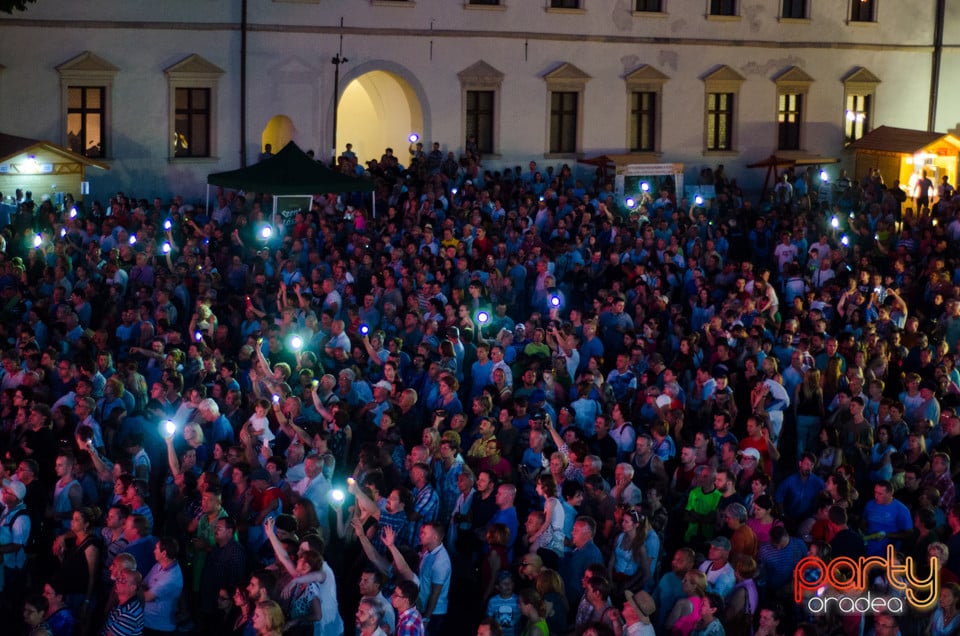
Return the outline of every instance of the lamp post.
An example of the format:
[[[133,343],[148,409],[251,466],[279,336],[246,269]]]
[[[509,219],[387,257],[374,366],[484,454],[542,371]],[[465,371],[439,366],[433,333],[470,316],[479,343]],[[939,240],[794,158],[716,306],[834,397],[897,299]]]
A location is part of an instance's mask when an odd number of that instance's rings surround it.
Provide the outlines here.
[[[340,65],[349,61],[347,58],[343,57],[342,52],[343,36],[342,32],[343,24],[343,17],[340,17],[340,30],[339,49],[336,55],[331,59],[331,63],[335,66],[334,81],[334,95],[335,99],[334,104],[333,120],[331,166],[336,169],[337,134],[338,118],[339,92],[339,87]]]

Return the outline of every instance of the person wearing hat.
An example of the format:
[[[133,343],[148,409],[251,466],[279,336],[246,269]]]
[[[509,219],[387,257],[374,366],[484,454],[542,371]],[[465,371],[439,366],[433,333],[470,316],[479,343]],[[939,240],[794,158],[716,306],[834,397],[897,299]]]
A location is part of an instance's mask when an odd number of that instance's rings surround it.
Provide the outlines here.
[[[765,421],[752,415],[747,418],[746,425],[747,436],[739,442],[740,452],[752,449],[757,451],[758,457],[762,462],[761,467],[767,475],[772,477],[773,463],[780,459],[780,454],[776,446],[770,439],[770,433]]]
[[[625,623],[624,636],[655,636],[655,627],[651,624],[651,616],[657,609],[654,600],[647,592],[643,591],[635,593],[626,589],[625,594],[625,600],[622,611],[622,616]]]
[[[3,578],[0,582],[0,589],[3,593],[7,607],[19,611],[19,606],[26,583],[25,576],[26,554],[24,548],[28,541],[31,530],[31,521],[24,502],[27,490],[26,486],[20,482],[4,478],[0,492],[0,500],[6,510],[0,518],[0,553],[3,557]]]
[[[381,418],[384,412],[388,410],[391,406],[389,399],[393,390],[393,385],[386,380],[380,380],[372,386],[373,396],[373,400],[367,403],[358,411],[357,416],[360,417],[366,416],[370,418],[375,426],[379,428]]]
[[[708,558],[700,565],[699,570],[707,576],[708,590],[724,597],[732,590],[736,582],[734,570],[729,561],[729,557],[732,546],[729,539],[720,535],[708,542]]]

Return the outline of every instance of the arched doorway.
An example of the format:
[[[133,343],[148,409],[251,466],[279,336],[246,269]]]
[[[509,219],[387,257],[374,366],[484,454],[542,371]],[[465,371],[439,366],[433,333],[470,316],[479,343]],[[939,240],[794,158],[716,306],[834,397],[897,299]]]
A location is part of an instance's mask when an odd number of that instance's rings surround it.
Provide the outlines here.
[[[338,147],[335,154],[342,153],[347,143],[351,143],[360,163],[372,158],[379,159],[386,147],[391,147],[402,164],[406,165],[409,159],[407,138],[412,131],[424,136],[424,109],[417,90],[409,81],[397,73],[383,70],[370,70],[355,77],[344,88],[338,105],[336,138]]]
[[[268,121],[261,134],[260,152],[264,152],[267,144],[271,145],[274,154],[283,148],[288,143],[294,139],[296,130],[292,121],[287,115],[276,115]]]

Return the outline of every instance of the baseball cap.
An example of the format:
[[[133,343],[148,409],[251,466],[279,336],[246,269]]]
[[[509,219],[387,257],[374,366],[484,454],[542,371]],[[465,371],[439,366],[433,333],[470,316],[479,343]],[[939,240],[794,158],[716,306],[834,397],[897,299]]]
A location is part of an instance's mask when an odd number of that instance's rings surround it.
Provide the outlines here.
[[[384,380],[380,380],[374,384],[374,388],[378,388],[383,389],[392,393],[393,387],[388,381]]]
[[[759,451],[755,448],[748,448],[741,451],[737,454],[744,457],[750,457],[758,461],[760,460],[760,455]]]
[[[716,547],[727,551],[731,551],[731,545],[730,541],[725,537],[721,536],[715,538],[708,542],[711,547]]]
[[[22,482],[5,479],[2,482],[3,488],[7,489],[16,495],[19,500],[23,500],[26,494],[26,486]]]

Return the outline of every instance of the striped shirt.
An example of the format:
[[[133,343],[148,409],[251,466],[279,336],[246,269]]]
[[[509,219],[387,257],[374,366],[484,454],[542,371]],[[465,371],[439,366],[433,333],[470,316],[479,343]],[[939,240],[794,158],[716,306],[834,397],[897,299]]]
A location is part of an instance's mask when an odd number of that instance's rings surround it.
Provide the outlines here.
[[[117,605],[108,615],[102,634],[104,636],[141,636],[144,629],[144,617],[143,606],[140,600],[135,596],[122,605]]]

